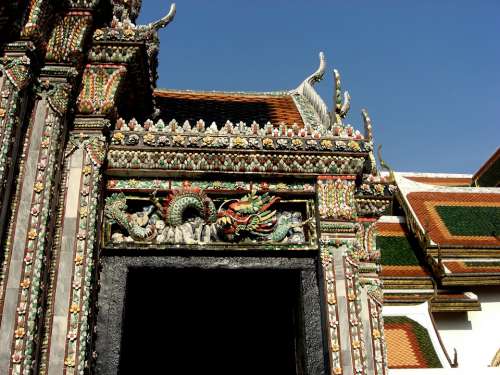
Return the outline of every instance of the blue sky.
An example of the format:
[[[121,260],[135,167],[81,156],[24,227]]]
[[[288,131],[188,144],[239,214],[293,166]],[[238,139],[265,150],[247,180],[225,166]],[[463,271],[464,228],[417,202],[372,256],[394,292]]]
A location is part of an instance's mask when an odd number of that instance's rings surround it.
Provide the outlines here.
[[[328,74],[316,88],[330,107],[333,87],[331,71],[335,68],[341,72],[343,88],[350,91],[353,104],[347,121],[362,131],[361,108],[367,108],[373,121],[375,142],[383,144],[383,157],[395,170],[427,172],[472,173],[500,146],[500,0],[464,1],[433,0],[405,1],[367,1],[223,0],[177,0],[177,17],[168,27],[160,32],[161,45],[158,87],[167,88],[233,91],[265,91],[293,89],[318,66],[318,51],[325,51],[328,63]],[[142,12],[137,23],[145,23],[159,18],[168,11],[170,3],[164,0],[143,0]]]

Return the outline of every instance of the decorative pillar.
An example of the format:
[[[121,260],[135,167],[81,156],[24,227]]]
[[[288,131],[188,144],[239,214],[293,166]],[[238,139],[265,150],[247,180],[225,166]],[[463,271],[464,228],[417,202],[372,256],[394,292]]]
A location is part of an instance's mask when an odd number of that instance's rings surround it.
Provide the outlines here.
[[[65,154],[65,175],[61,196],[63,204],[61,208],[61,222],[56,231],[56,240],[54,244],[54,263],[51,267],[58,270],[50,282],[49,290],[53,291],[48,299],[48,307],[54,312],[48,319],[47,326],[52,328],[45,332],[40,374],[83,374],[85,369],[89,367],[88,362],[91,338],[91,295],[96,286],[92,284],[97,256],[96,252],[98,240],[98,207],[101,188],[101,167],[105,157],[106,140],[99,129],[82,129],[80,125],[96,124],[105,126],[108,122],[104,119],[87,121],[76,120],[75,130],[71,133]]]
[[[327,293],[328,311],[327,315],[329,331],[330,355],[332,374],[370,374],[367,368],[363,321],[361,317],[361,300],[362,294],[360,288],[358,266],[352,255],[353,249],[359,244],[355,235],[357,226],[357,211],[354,197],[355,185],[355,176],[319,176],[317,189],[319,209],[323,267],[325,279],[325,289]]]
[[[2,324],[0,328],[0,373],[9,374],[19,374],[32,371],[38,347],[39,319],[40,306],[43,301],[44,271],[51,242],[51,230],[57,185],[66,118],[66,114],[71,88],[69,81],[74,75],[74,70],[70,68],[58,68],[53,70],[49,68],[42,73],[42,81],[39,97],[35,102],[26,138],[19,174],[20,189],[13,208],[13,213],[5,245],[6,252],[11,255],[9,265],[6,269],[5,298],[2,308]]]
[[[318,181],[318,199],[320,218],[322,256],[328,305],[328,321],[330,337],[330,356],[333,374],[368,374],[383,375],[387,374],[387,362],[383,330],[382,309],[382,291],[378,275],[380,254],[375,245],[375,217],[368,218],[360,217],[360,208],[355,198],[356,176],[319,176]],[[340,344],[340,355],[336,346],[337,340]]]
[[[106,139],[102,134],[109,126],[109,121],[104,116],[113,116],[116,112],[116,101],[120,85],[125,77],[126,67],[121,64],[88,64],[84,69],[81,89],[75,104],[77,115],[65,152],[64,178],[60,195],[61,206],[58,214],[60,226],[56,227],[50,276],[48,283],[47,310],[54,312],[45,318],[40,370],[40,374],[82,374],[92,366],[92,327],[93,311],[91,301],[97,278],[94,273],[96,271],[98,240],[98,210],[101,187],[101,167],[105,157]]]
[[[32,78],[30,60],[26,53],[14,52],[16,53],[7,53],[0,62],[0,70],[1,74],[0,81],[0,198],[0,239],[0,243],[3,243],[3,237],[6,225],[6,217],[8,210],[10,200],[11,188],[13,184],[15,167],[25,115],[29,99],[27,90]],[[0,258],[3,261],[7,259],[7,254],[3,253]],[[0,301],[4,300],[2,293],[3,288],[0,288]]]
[[[388,373],[386,350],[384,338],[382,311],[383,295],[381,281],[379,277],[380,268],[379,264],[380,260],[380,253],[376,247],[376,237],[375,228],[376,218],[359,218],[358,222],[356,235],[357,241],[357,246],[351,254],[353,261],[357,264],[359,279],[359,288],[362,294],[361,303],[361,318],[365,327],[364,339],[366,344],[366,349],[369,354],[367,358],[367,367],[376,375],[384,375]]]

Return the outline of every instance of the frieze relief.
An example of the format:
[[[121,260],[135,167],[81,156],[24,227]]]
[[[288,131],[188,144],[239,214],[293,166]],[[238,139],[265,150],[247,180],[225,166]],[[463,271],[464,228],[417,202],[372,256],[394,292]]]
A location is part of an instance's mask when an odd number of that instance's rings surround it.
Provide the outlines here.
[[[147,195],[116,193],[112,193],[107,197],[104,212],[105,217],[104,246],[113,248],[150,247],[165,247],[169,245],[225,245],[248,246],[275,245],[279,247],[285,244],[287,248],[315,248],[315,231],[313,219],[313,205],[311,200],[303,199],[285,199],[279,196],[252,191],[247,194],[235,193],[230,196],[213,194],[209,197],[205,191],[197,187],[186,185],[183,188],[172,190],[167,194],[155,190]]]

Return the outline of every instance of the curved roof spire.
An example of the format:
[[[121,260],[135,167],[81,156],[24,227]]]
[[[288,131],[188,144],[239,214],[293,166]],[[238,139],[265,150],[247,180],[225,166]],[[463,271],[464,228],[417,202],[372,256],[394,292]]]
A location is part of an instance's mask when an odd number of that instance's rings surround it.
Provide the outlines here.
[[[323,52],[319,52],[319,57],[320,63],[318,69],[304,80],[295,91],[300,94],[308,100],[314,109],[318,116],[321,122],[324,130],[330,128],[330,122],[328,110],[328,107],[320,96],[315,90],[313,86],[318,82],[322,80],[324,76],[326,68],[326,60]]]
[[[174,19],[176,12],[176,4],[172,3],[169,10],[168,14],[166,15],[162,18],[156,21],[152,22],[147,25],[146,24],[146,28],[153,30],[158,30],[165,27]]]
[[[325,73],[326,67],[326,59],[324,54],[321,50],[321,52],[319,52],[319,57],[320,63],[318,69],[312,74],[303,81],[306,82],[313,86],[315,84],[323,79]]]
[[[349,92],[345,91],[342,99],[342,93],[340,73],[337,69],[333,69],[334,79],[334,100],[333,107],[334,105],[332,120],[334,124],[342,124],[342,120],[346,117],[348,112],[350,108],[350,102],[351,98]]]

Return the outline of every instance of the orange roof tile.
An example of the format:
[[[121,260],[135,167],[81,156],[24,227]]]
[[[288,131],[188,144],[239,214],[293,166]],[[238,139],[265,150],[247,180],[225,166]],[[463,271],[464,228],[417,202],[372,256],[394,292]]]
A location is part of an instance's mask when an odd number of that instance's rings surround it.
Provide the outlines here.
[[[485,273],[489,274],[493,273],[500,274],[500,262],[483,262],[451,261],[444,261],[443,263],[445,267],[449,269],[453,273]]]
[[[207,124],[214,122],[222,126],[228,120],[236,124],[241,121],[250,124],[254,121],[262,125],[268,122],[275,124],[282,122],[288,124],[295,123],[302,127],[304,126],[301,116],[293,100],[290,95],[268,94],[226,93],[208,92],[170,91],[156,90],[154,94],[157,105],[160,109],[162,118],[166,120],[176,119],[181,124],[187,120],[192,123],[202,119]]]
[[[435,349],[432,343],[427,329],[415,321],[403,316],[386,316],[385,319],[384,327],[388,356],[388,368],[393,369],[428,368],[439,368],[443,367],[438,357]]]
[[[405,223],[382,222],[377,222],[376,225],[377,235],[382,236],[404,236],[408,234],[409,232],[407,227]]]
[[[412,192],[407,195],[408,201],[419,221],[433,241],[438,244],[444,246],[485,247],[500,247],[500,240],[491,232],[487,233],[486,228],[484,234],[480,235],[472,235],[465,233],[462,235],[455,233],[449,221],[446,221],[438,211],[444,207],[468,208],[475,211],[468,212],[474,216],[478,208],[500,208],[500,194],[488,193],[428,192]],[[468,226],[481,225],[470,220],[468,223],[459,223]],[[497,225],[495,217],[492,217],[492,226]]]

